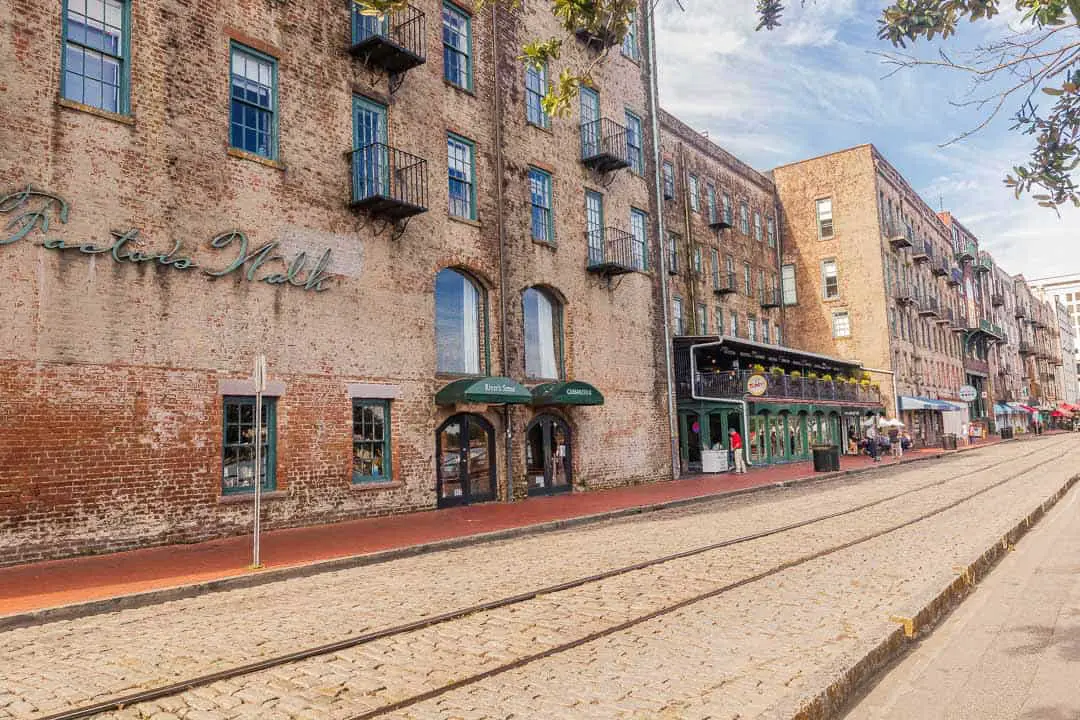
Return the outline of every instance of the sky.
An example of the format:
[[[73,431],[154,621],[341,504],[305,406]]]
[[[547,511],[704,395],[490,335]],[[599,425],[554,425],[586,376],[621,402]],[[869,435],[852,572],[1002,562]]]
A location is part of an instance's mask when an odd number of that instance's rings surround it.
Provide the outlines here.
[[[973,108],[958,108],[950,103],[968,97],[969,79],[953,70],[930,68],[905,69],[887,78],[890,69],[872,52],[893,50],[891,44],[876,39],[878,16],[887,3],[877,0],[808,0],[803,8],[797,0],[789,0],[781,28],[755,33],[757,18],[753,0],[681,0],[685,12],[672,0],[661,0],[656,11],[660,102],[663,107],[759,171],[864,143],[873,143],[934,210],[948,209],[980,238],[980,243],[1007,272],[1032,278],[1080,271],[1080,208],[1062,207],[1060,217],[1025,196],[1019,200],[1001,183],[1006,173],[1030,155],[1031,139],[1009,130],[1017,104],[1007,106],[999,117],[978,134],[945,147],[941,145],[980,123],[985,115]],[[1002,0],[1003,12],[990,22],[962,23],[958,33],[945,41],[908,47],[924,57],[942,47],[952,53],[967,50],[1020,26],[1020,19],[1008,0]]]

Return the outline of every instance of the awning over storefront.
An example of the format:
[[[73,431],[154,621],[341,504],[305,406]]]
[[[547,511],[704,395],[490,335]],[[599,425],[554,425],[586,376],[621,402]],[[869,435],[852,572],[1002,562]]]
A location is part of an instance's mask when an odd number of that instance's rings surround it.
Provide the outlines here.
[[[1010,403],[1010,407],[1018,408],[1023,411],[1027,413],[1036,413],[1039,411],[1035,408],[1027,405],[1016,403]]]
[[[602,393],[592,385],[579,381],[545,383],[534,387],[531,394],[533,405],[539,406],[562,405],[576,405],[580,406],[601,405],[605,402]]]
[[[434,402],[438,405],[450,405],[462,403],[499,404],[530,404],[533,397],[527,388],[510,378],[498,376],[493,377],[467,378],[451,382],[436,393]]]
[[[997,402],[994,406],[995,415],[1012,415],[1025,414],[1025,411],[1018,407],[1014,407],[1010,404],[1002,402]]]
[[[900,409],[908,411],[923,410],[946,412],[962,410],[964,406],[942,400],[920,397],[900,396]]]

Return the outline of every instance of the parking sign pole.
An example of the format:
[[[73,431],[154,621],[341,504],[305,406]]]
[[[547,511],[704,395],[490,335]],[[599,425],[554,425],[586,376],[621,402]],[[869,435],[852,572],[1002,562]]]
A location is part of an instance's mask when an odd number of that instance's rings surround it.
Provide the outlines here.
[[[254,437],[254,511],[253,534],[253,556],[252,569],[258,569],[262,567],[260,556],[261,515],[261,467],[263,463],[262,452],[262,435],[263,431],[262,410],[263,394],[266,388],[266,362],[265,355],[256,355],[253,376],[255,395]]]

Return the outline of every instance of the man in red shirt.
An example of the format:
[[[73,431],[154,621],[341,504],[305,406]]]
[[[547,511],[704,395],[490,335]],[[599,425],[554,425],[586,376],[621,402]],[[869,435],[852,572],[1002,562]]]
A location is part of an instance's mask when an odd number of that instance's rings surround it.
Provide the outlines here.
[[[729,431],[729,440],[730,438],[729,449],[734,453],[734,464],[735,472],[741,474],[746,474],[746,464],[741,437],[737,430],[733,428]]]

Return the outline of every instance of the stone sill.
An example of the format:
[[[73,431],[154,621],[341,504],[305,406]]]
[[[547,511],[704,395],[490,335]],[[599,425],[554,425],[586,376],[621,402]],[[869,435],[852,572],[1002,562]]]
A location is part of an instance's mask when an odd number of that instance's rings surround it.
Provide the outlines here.
[[[255,499],[253,493],[238,493],[230,495],[222,495],[218,497],[217,501],[219,505],[249,504],[254,504]],[[288,497],[288,492],[283,490],[271,491],[261,493],[261,501],[267,501],[281,500]]]
[[[80,103],[64,98],[58,98],[58,104],[62,107],[93,115],[119,123],[130,126],[135,126],[135,115],[115,113]]]
[[[482,228],[482,224],[478,220],[474,220],[469,218],[465,218],[451,214],[448,211],[447,216],[449,220],[476,228]]]
[[[395,489],[404,487],[404,483],[399,481],[392,481],[388,482],[375,482],[353,483],[350,484],[351,491],[358,492],[365,492],[385,490]]]
[[[234,158],[249,161],[282,171],[286,170],[285,164],[279,161],[275,160],[234,148],[230,147],[227,151],[227,155]]]

